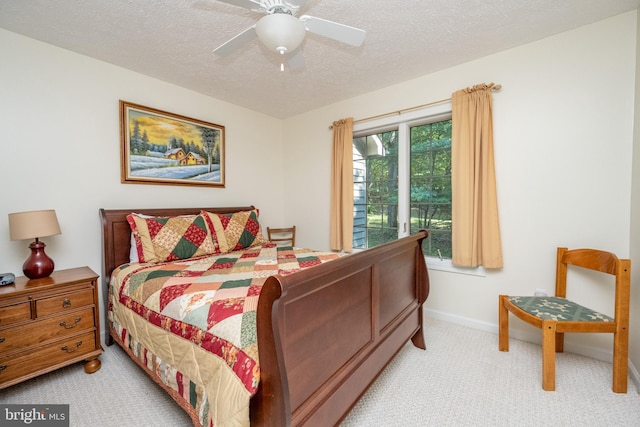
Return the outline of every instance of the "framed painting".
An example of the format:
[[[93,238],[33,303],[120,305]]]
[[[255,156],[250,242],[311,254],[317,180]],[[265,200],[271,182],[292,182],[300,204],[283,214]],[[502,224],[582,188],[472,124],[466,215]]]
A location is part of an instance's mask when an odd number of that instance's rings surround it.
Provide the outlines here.
[[[178,185],[225,187],[225,130],[223,126],[131,103],[120,100],[121,149],[121,183]]]

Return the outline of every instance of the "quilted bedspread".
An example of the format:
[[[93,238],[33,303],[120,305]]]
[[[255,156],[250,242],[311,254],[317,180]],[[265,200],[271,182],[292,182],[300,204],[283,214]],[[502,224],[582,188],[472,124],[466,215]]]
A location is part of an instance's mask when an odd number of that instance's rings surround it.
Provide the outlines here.
[[[190,399],[203,425],[249,425],[249,401],[257,389],[260,375],[256,328],[256,310],[261,287],[269,276],[276,274],[288,274],[337,258],[339,254],[265,244],[240,251],[175,262],[131,264],[124,265],[115,270],[112,277],[110,315],[119,332],[123,334],[122,341],[133,341],[162,361],[150,370],[165,370],[165,365],[176,371],[180,381],[163,372],[157,373],[166,384],[180,393],[184,384],[173,384],[181,381],[183,376],[189,379],[190,388],[201,393],[196,404]]]

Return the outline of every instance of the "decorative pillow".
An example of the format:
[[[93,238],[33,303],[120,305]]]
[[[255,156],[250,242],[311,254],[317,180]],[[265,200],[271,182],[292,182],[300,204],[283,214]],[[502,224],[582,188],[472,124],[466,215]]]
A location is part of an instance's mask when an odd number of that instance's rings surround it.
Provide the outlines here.
[[[133,231],[130,236],[130,253],[129,257],[130,259],[130,263],[136,263],[140,262],[139,258],[138,249],[135,237]],[[153,216],[146,215],[137,213],[132,213],[142,218],[152,218]]]
[[[139,262],[160,262],[187,259],[216,253],[217,249],[209,228],[203,215],[191,215],[168,217],[146,217],[133,213],[127,216],[137,248]]]
[[[227,214],[219,214],[203,211],[200,213],[207,218],[209,227],[213,234],[221,253],[225,253],[263,244],[267,242],[263,236],[258,218],[258,211],[254,209],[250,211],[243,211]]]

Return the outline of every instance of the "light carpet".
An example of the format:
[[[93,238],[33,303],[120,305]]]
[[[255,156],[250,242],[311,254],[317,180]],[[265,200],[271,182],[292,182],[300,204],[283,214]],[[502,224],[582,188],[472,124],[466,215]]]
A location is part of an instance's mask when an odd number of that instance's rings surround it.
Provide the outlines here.
[[[509,352],[498,352],[497,335],[434,319],[427,319],[425,333],[427,351],[420,350],[409,344],[405,346],[342,423],[342,427],[385,426],[597,426],[640,426],[640,394],[631,380],[627,394],[616,394],[611,391],[612,367],[610,363],[568,353],[558,354],[556,372],[556,392],[546,392],[541,389],[541,346],[511,339]],[[190,419],[175,402],[137,367],[118,346],[105,348],[101,370],[91,375],[84,374],[82,363],[70,366],[0,391],[0,403],[70,404],[70,418],[72,427],[97,426],[191,426]]]

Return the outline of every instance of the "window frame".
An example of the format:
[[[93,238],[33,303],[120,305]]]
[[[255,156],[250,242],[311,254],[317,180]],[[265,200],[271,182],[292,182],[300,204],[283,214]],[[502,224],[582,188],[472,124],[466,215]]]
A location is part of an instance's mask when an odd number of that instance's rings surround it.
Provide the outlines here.
[[[354,138],[395,129],[398,131],[399,148],[398,153],[398,238],[407,237],[410,231],[408,226],[410,201],[410,179],[409,175],[410,159],[410,147],[409,140],[411,127],[451,119],[452,109],[451,100],[423,107],[404,111],[392,115],[388,115],[354,124],[353,133]],[[470,275],[483,276],[487,274],[482,266],[476,267],[462,267],[453,265],[450,259],[442,259],[435,257],[425,256],[426,262],[429,269]],[[353,249],[354,253],[365,249]]]

